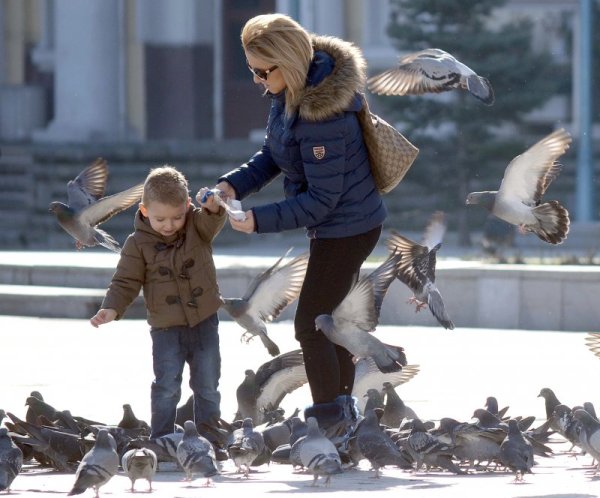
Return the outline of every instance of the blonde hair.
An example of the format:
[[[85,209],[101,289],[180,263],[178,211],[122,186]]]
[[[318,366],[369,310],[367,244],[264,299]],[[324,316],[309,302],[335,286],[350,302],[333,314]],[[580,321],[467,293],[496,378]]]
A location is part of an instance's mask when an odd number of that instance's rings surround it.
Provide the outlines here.
[[[244,51],[259,59],[271,65],[276,65],[281,72],[286,85],[286,100],[296,101],[298,95],[305,86],[309,67],[313,57],[314,53],[310,34],[298,23],[289,16],[282,14],[265,14],[256,16],[247,21],[241,32],[241,40]]]
[[[183,174],[173,167],[168,165],[152,169],[145,180],[143,193],[141,202],[147,207],[151,202],[158,202],[176,207],[186,202],[189,197],[188,184],[187,180]]]

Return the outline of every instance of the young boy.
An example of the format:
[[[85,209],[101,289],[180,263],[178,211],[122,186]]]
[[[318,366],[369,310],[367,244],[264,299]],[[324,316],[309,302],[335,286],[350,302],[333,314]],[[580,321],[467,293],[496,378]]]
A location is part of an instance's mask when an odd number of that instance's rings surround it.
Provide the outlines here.
[[[177,407],[181,394],[182,372],[187,361],[190,371],[190,384],[194,398],[194,417],[196,424],[203,422],[213,425],[220,416],[220,394],[218,390],[221,362],[219,344],[217,311],[222,303],[217,283],[211,243],[225,223],[225,210],[217,205],[213,196],[203,196],[209,189],[201,189],[197,197],[200,201],[201,209],[191,205],[186,177],[173,167],[163,166],[152,170],[146,178],[142,198],[134,223],[135,230],[126,240],[115,272],[100,309],[90,321],[94,328],[122,317],[127,308],[139,294],[142,287],[152,341],[153,366],[155,378],[151,387],[151,438],[173,433]]]

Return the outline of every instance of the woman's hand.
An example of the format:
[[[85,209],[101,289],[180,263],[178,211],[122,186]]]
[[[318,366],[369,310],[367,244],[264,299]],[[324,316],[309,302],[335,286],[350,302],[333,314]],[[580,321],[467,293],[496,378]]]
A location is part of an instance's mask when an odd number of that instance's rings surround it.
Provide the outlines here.
[[[254,233],[256,230],[255,222],[253,212],[254,211],[250,210],[245,212],[246,219],[242,221],[237,221],[230,217],[229,219],[231,227],[235,230],[245,233]]]
[[[234,188],[228,182],[224,181],[218,183],[214,188],[222,191],[224,195],[223,195],[225,202],[228,198],[235,199],[236,199],[236,193]]]

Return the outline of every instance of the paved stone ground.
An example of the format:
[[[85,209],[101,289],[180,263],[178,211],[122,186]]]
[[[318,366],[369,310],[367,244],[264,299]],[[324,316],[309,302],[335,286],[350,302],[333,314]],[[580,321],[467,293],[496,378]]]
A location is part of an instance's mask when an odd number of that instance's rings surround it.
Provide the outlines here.
[[[421,418],[436,420],[447,415],[467,422],[475,409],[482,406],[489,395],[496,396],[501,406],[510,405],[509,415],[536,415],[539,424],[544,417],[543,399],[536,397],[542,387],[551,387],[562,402],[571,406],[590,400],[600,407],[594,379],[598,378],[600,362],[585,346],[585,334],[572,332],[534,332],[518,330],[460,329],[449,332],[439,328],[415,327],[382,327],[375,333],[382,339],[405,347],[410,363],[420,365],[420,374],[396,390]],[[94,330],[87,321],[0,316],[0,407],[21,417],[25,415],[24,400],[33,389],[39,390],[48,402],[59,409],[70,409],[73,414],[115,424],[121,419],[123,403],[130,403],[139,418],[149,420],[149,386],[152,379],[150,344],[147,325],[143,320],[122,320]],[[514,484],[512,474],[501,472],[481,472],[466,476],[455,476],[444,472],[412,473],[386,467],[380,479],[374,479],[366,462],[333,478],[330,487],[311,487],[312,476],[293,472],[289,466],[275,464],[261,466],[246,479],[240,479],[228,461],[209,489],[204,487],[202,478],[189,484],[181,481],[183,474],[165,465],[155,478],[153,496],[164,497],[232,496],[236,492],[249,496],[288,496],[295,493],[343,493],[353,496],[380,495],[398,492],[417,497],[443,496],[500,498],[515,497],[579,498],[600,496],[600,482],[590,474],[591,457],[567,454],[568,446],[556,438],[554,458],[538,458],[533,475],[527,475],[524,484]],[[235,390],[247,368],[255,369],[270,358],[258,340],[247,344],[240,342],[241,331],[233,322],[221,322],[222,371],[222,417],[230,421],[235,411]],[[74,481],[74,475],[44,470],[28,464],[13,483],[12,493],[20,497],[67,494]],[[290,322],[271,324],[270,334],[284,352],[296,348]],[[129,496],[129,481],[121,472],[100,490],[101,496]],[[311,403],[306,385],[285,398],[282,403],[287,413]],[[146,492],[146,482],[137,481],[136,490]],[[184,384],[183,400],[190,394],[189,388]],[[94,496],[89,489],[84,496]]]

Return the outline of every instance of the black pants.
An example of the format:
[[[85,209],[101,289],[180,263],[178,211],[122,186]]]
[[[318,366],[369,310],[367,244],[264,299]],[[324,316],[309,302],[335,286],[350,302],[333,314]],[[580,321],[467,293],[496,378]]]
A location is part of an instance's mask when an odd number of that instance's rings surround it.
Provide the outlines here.
[[[333,401],[340,394],[351,394],[353,388],[355,369],[351,354],[344,348],[334,344],[320,331],[315,329],[315,318],[321,314],[331,314],[337,305],[342,301],[358,278],[361,266],[377,244],[381,231],[381,226],[370,231],[356,236],[332,239],[312,239],[310,243],[310,257],[295,316],[295,335],[302,348],[308,381],[314,403],[324,403]]]

